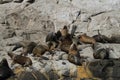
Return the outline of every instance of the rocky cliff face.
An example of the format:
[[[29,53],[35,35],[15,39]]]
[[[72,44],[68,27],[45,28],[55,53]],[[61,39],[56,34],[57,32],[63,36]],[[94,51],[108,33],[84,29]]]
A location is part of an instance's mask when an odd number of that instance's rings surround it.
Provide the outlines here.
[[[35,0],[35,2],[31,3],[28,2],[28,0],[25,0],[21,2],[18,2],[21,0],[0,0],[0,54],[1,60],[3,57],[7,57],[7,59],[9,59],[7,55],[5,53],[13,48],[13,46],[8,46],[8,44],[15,43],[24,40],[29,40],[45,44],[45,38],[48,32],[55,32],[61,28],[65,25],[69,25],[69,29],[71,30],[72,25],[76,25],[77,26],[76,35],[78,34],[87,33],[87,35],[92,36],[96,34],[97,34],[97,30],[100,30],[100,33],[109,37],[115,35],[120,35],[120,0]],[[74,73],[76,69],[75,65],[71,65],[73,64],[70,65],[75,67],[69,67],[69,68],[64,66],[60,67],[57,65],[61,65],[62,62],[61,61],[57,62],[57,61],[51,66],[53,67],[55,66],[56,68],[55,69],[59,71],[63,69],[63,72],[66,72],[67,68],[70,69],[72,68],[73,71],[72,72]],[[85,53],[89,52],[91,56],[92,53],[93,53],[91,49],[90,47],[86,48],[81,52]],[[118,48],[120,47],[119,43],[115,49],[115,51],[118,52],[119,52]],[[49,62],[49,65],[52,64],[52,60],[50,64]],[[69,66],[69,62],[67,62],[68,64]],[[48,66],[44,67],[47,68]],[[94,58],[93,57],[93,56],[90,57]],[[62,74],[62,72],[59,73]]]

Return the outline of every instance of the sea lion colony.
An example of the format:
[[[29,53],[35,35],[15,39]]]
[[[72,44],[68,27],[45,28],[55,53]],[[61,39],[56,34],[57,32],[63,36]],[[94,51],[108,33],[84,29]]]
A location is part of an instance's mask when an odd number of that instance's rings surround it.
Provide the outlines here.
[[[40,44],[38,44],[32,41],[24,40],[26,41],[21,41],[17,43],[13,44],[9,44],[9,46],[14,45],[16,46],[12,49],[13,50],[8,52],[8,55],[12,60],[13,61],[11,65],[13,66],[15,64],[19,64],[23,67],[28,67],[32,66],[32,60],[26,55],[31,54],[35,57],[42,57],[42,56],[46,51],[50,52],[51,55],[53,55],[55,54],[54,51],[59,50],[66,52],[67,55],[68,53],[68,61],[76,65],[81,66],[85,66],[85,68],[81,67],[78,68],[82,69],[89,70],[90,75],[93,74],[93,76],[91,77],[88,75],[84,78],[91,78],[96,77],[101,78],[103,77],[99,76],[103,71],[104,67],[106,70],[106,66],[109,66],[108,63],[112,65],[114,65],[114,62],[111,63],[109,60],[113,61],[113,60],[109,58],[109,53],[110,48],[100,48],[98,43],[119,43],[119,39],[118,39],[115,37],[113,37],[109,38],[104,35],[101,35],[99,31],[98,30],[98,35],[94,35],[93,37],[88,36],[86,33],[76,36],[75,33],[77,26],[72,26],[72,29],[70,33],[69,32],[68,26],[65,25],[62,29],[58,30],[55,34],[55,32],[50,32],[46,37],[46,45]],[[86,57],[82,56],[80,56],[80,51],[83,48],[79,49],[78,46],[84,45],[86,44],[90,44],[94,51],[93,55],[95,59],[102,59],[103,62],[105,58],[106,59],[107,59],[106,63],[101,66],[103,67],[98,66],[98,64],[101,63],[102,65],[101,61],[97,61],[98,63],[94,62],[92,62],[86,61]],[[10,78],[11,76],[15,76],[14,72],[11,70],[6,59],[3,59],[0,64],[0,80],[6,80]],[[20,76],[14,79],[21,80],[42,80],[39,76],[40,76],[46,80],[53,80],[51,77],[51,79],[46,78],[45,75],[44,75],[39,72],[36,72],[36,71],[32,73],[27,72],[23,73],[26,75],[20,77]],[[21,47],[23,47],[23,52],[22,50],[21,54],[15,54],[12,52],[16,50]],[[31,75],[33,76],[34,79],[26,78],[24,77]],[[95,65],[99,67],[96,68],[95,66],[97,72],[94,71],[93,69]],[[57,73],[53,72],[52,71],[53,75],[57,75],[55,74]],[[78,77],[80,78],[82,77],[79,77],[79,73],[78,73]],[[60,77],[58,77],[54,79],[56,79],[56,80]],[[19,75],[22,75],[22,71],[21,73]],[[38,74],[42,74],[40,75],[38,76]],[[100,67],[100,69],[97,68]],[[94,72],[96,72],[95,73],[91,73]],[[12,80],[14,80],[13,77]],[[105,80],[107,79],[102,79]],[[15,74],[17,75],[19,74]],[[64,80],[63,78],[62,80]],[[6,69],[3,69],[4,68]]]

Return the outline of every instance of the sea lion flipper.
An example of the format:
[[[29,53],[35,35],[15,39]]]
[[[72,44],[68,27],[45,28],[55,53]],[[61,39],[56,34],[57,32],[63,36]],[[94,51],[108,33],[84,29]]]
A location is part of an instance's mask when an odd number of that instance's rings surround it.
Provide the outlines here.
[[[23,47],[20,43],[16,43],[14,48],[11,50],[14,51],[19,48]]]

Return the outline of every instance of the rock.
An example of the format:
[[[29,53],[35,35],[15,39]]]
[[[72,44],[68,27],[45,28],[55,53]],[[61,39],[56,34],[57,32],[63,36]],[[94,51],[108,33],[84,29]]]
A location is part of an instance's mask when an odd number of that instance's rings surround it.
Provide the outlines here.
[[[81,52],[80,50],[80,55],[86,58],[87,58],[88,61],[90,61],[94,60],[93,53],[93,49],[91,47],[88,47],[84,48]]]
[[[59,75],[65,75],[70,77],[71,76],[76,76],[75,71],[76,73],[76,66],[73,64],[72,64],[69,62],[65,60],[61,60],[59,61],[54,61],[53,66],[53,70],[54,68],[55,72],[56,70]],[[64,61],[66,64],[63,64]],[[59,66],[60,65],[62,66]],[[66,73],[67,73],[67,74],[66,75]]]
[[[98,34],[97,30],[99,29],[101,34],[106,36],[109,37],[117,35],[119,36],[120,34],[120,26],[119,28],[120,18],[120,0],[68,0],[0,0],[0,54],[1,52],[0,57],[2,58],[4,57],[9,59],[6,52],[12,49],[15,46],[10,46],[7,44],[15,43],[24,40],[29,40],[34,41],[38,43],[46,44],[45,42],[45,38],[48,32],[57,32],[57,30],[61,29],[64,25],[68,25],[69,33],[73,25],[77,25],[77,31],[76,29],[75,35],[77,35],[85,33],[89,36],[92,36]],[[53,72],[52,73],[52,69],[58,73],[56,74],[63,77],[58,79],[66,80],[75,79],[76,75],[76,65],[73,64],[68,61],[68,56],[69,55],[64,52],[60,51],[55,51],[54,55],[52,55],[48,52],[47,52],[40,58],[32,57],[32,55],[27,55],[32,59],[33,63],[32,67],[30,67],[30,70],[40,70],[41,74],[43,72],[48,72],[47,76],[48,75],[51,76]],[[86,61],[92,61],[94,60],[93,55],[93,50],[90,45],[80,45],[78,47],[80,51],[80,55],[86,57],[87,57]],[[103,44],[97,47],[111,48],[110,53],[110,58],[118,58],[120,57],[119,52],[120,54],[119,48],[119,44],[112,44],[106,43],[108,44]],[[14,52],[20,54],[19,49],[18,52]],[[11,60],[9,60],[9,64],[11,64]],[[56,75],[55,73],[55,78],[58,78]],[[44,59],[42,58],[45,57]],[[69,76],[71,75],[72,77]]]
[[[53,56],[53,60],[67,60],[68,58],[68,54],[64,52],[60,51],[55,51],[54,55]]]
[[[15,36],[16,36],[15,30],[11,29],[8,29],[4,30],[2,34],[3,34],[3,39],[11,38]]]

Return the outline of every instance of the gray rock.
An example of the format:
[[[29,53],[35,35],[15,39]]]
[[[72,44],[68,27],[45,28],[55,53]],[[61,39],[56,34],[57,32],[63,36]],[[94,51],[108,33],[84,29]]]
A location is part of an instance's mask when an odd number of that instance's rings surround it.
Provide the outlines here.
[[[2,34],[3,34],[3,39],[11,38],[15,36],[16,36],[15,30],[11,29],[8,29],[4,30]]]

